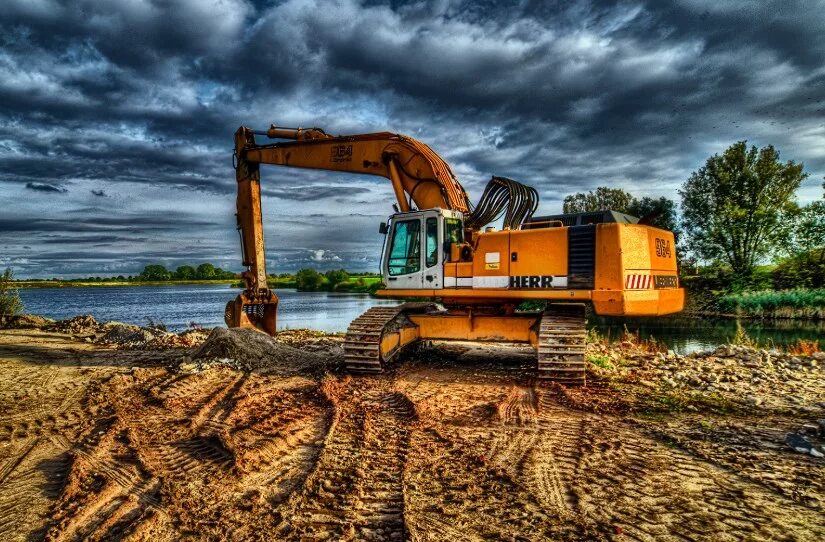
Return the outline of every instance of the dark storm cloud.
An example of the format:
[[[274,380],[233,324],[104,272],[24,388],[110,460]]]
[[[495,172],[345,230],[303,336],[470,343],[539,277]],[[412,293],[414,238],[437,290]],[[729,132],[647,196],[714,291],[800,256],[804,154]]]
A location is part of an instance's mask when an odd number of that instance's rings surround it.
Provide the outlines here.
[[[313,201],[332,197],[339,196],[344,192],[349,196],[360,194],[364,194],[372,192],[368,188],[353,186],[349,186],[344,189],[340,186],[324,185],[317,185],[315,186],[294,186],[287,188],[265,188],[261,190],[263,195],[277,198],[285,200],[304,201]]]
[[[26,188],[31,190],[43,192],[60,193],[64,193],[68,192],[67,188],[56,185],[45,183],[41,183],[29,182],[25,184]]]
[[[29,273],[97,273],[106,257],[119,260],[109,268],[131,272],[152,261],[182,262],[181,251],[237,269],[231,153],[232,134],[239,124],[262,128],[269,124],[319,126],[334,134],[390,129],[421,138],[446,157],[475,200],[492,173],[534,184],[543,197],[542,212],[555,212],[565,194],[611,183],[642,195],[675,197],[677,186],[711,154],[740,139],[778,146],[785,158],[804,162],[811,176],[801,193],[807,200],[820,195],[818,180],[825,171],[825,12],[806,3],[682,0],[668,3],[649,1],[518,2],[276,1],[7,0],[0,14],[0,204],[0,233],[9,238],[3,261]],[[374,223],[391,210],[392,192],[382,180],[295,170],[267,170],[263,177],[269,253],[279,268],[328,263],[367,269],[374,265],[380,249]],[[348,216],[365,210],[371,217]],[[50,251],[63,242],[67,251]]]

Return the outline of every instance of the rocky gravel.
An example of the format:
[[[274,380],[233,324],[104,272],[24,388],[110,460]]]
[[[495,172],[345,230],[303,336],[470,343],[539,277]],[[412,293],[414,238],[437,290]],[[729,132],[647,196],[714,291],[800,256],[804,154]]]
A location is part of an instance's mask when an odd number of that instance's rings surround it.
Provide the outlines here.
[[[745,408],[754,407],[775,410],[817,412],[825,408],[822,379],[825,366],[825,353],[818,352],[808,356],[795,355],[773,349],[769,350],[745,346],[723,345],[711,350],[684,355],[679,355],[672,352],[652,352],[631,343],[622,343],[616,347],[599,344],[588,344],[588,358],[591,362],[590,369],[597,379],[628,382],[653,390],[684,392],[694,392]]]

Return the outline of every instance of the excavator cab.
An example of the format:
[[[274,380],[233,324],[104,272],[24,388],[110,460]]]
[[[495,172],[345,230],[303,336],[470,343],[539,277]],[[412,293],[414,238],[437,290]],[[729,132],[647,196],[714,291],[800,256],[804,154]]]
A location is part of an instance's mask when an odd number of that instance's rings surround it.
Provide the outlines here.
[[[441,289],[444,285],[444,263],[450,261],[452,244],[461,243],[463,235],[463,214],[456,211],[437,208],[405,213],[396,213],[389,218],[382,259],[382,271],[384,283],[387,289]]]

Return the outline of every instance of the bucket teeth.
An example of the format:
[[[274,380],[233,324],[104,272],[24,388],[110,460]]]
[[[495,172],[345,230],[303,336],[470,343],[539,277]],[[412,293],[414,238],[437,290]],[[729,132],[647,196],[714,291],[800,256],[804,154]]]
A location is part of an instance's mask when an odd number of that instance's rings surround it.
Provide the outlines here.
[[[585,355],[586,333],[585,305],[581,304],[552,304],[547,307],[542,317],[539,328],[537,369],[539,378],[546,379],[568,385],[585,385]]]

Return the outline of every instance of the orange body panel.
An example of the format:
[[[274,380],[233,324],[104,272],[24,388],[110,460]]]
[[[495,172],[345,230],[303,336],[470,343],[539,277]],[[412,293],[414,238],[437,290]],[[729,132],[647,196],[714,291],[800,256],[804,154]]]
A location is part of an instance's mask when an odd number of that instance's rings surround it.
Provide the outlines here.
[[[568,261],[567,228],[549,228],[545,229],[511,231],[509,260],[515,255],[515,261],[510,262],[510,275],[516,276],[533,275],[567,275]]]
[[[596,240],[595,290],[621,290],[623,286],[622,278],[623,274],[622,260],[624,255],[621,243],[621,228],[616,224],[602,225],[598,228]]]
[[[540,315],[536,314],[520,316],[502,316],[436,315],[417,314],[409,316],[410,320],[417,325],[420,339],[467,340],[510,342],[529,342],[535,345],[537,338],[534,327]]]
[[[420,339],[419,328],[414,326],[409,326],[392,331],[385,332],[381,339],[379,347],[380,354],[384,360],[388,359],[405,346]]]
[[[510,261],[509,254],[511,231],[500,231],[498,232],[489,232],[480,235],[475,250],[472,266],[472,271],[470,276],[479,277],[508,275]]]

